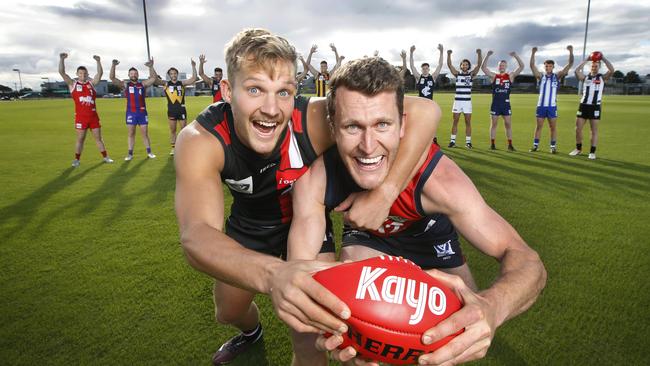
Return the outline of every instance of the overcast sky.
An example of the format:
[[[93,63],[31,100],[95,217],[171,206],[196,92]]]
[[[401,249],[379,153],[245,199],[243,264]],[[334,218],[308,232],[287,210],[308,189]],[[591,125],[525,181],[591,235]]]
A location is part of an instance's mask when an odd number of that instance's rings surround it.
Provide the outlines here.
[[[313,43],[319,46],[313,64],[325,59],[333,63],[334,57],[328,46],[332,41],[348,60],[379,51],[381,56],[396,64],[400,63],[399,52],[414,44],[416,64],[426,61],[436,65],[438,42],[454,52],[454,64],[466,57],[474,61],[476,48],[495,51],[494,64],[511,50],[520,53],[526,65],[525,73],[530,73],[528,62],[531,46],[539,46],[538,63],[552,57],[562,67],[567,61],[566,45],[573,43],[578,63],[582,54],[587,1],[546,0],[533,2],[505,0],[480,1],[476,0],[322,0],[280,1],[248,0],[147,0],[151,52],[160,75],[172,65],[184,72],[191,72],[190,59],[204,52],[207,56],[206,74],[218,65],[224,67],[223,45],[237,32],[245,27],[264,27],[287,38],[305,56]],[[71,76],[78,65],[87,65],[92,76],[95,72],[94,53],[103,57],[104,79],[108,78],[110,60],[119,58],[118,77],[125,78],[129,67],[136,66],[145,77],[146,46],[141,0],[82,0],[30,1],[2,0],[4,9],[0,15],[0,84],[12,87],[19,81],[14,68],[21,69],[23,86],[39,89],[42,78],[61,80],[57,71],[58,53],[68,51],[67,70]],[[591,6],[587,52],[600,49],[618,70],[634,70],[643,75],[650,73],[650,0],[593,0]]]

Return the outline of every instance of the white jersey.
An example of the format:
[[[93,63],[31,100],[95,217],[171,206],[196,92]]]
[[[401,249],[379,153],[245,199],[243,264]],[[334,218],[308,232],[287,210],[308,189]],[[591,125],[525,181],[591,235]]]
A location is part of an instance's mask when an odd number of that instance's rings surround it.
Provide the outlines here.
[[[544,73],[540,80],[539,87],[539,97],[537,107],[557,107],[557,93],[559,85],[559,79],[555,73],[549,74]]]
[[[601,104],[602,96],[604,89],[604,80],[601,73],[594,75],[587,75],[584,81],[583,88],[583,95],[581,101],[582,104],[599,105]]]
[[[472,81],[472,77],[471,73],[458,73],[456,77],[456,86],[455,101],[471,101]]]

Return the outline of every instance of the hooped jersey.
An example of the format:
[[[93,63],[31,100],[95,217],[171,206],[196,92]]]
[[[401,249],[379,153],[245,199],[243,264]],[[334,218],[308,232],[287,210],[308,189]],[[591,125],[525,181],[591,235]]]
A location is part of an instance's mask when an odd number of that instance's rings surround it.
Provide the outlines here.
[[[595,75],[588,74],[585,78],[583,86],[583,95],[581,99],[582,104],[596,105],[600,105],[602,100],[602,95],[604,91],[604,80],[602,75],[603,74],[599,73]]]
[[[296,97],[291,120],[282,133],[275,149],[269,157],[263,157],[247,147],[239,140],[235,132],[234,122],[230,104],[221,102],[210,105],[196,118],[197,122],[216,137],[223,147],[225,159],[221,179],[228,187],[233,197],[229,222],[244,231],[254,230],[256,234],[267,232],[272,235],[280,230],[287,230],[293,213],[292,208],[291,190],[295,181],[306,172],[317,156],[309,139],[306,127],[309,98]]]
[[[456,76],[455,101],[471,101],[471,96],[473,79],[471,73],[458,73]]]
[[[167,81],[165,85],[165,93],[168,103],[168,110],[171,110],[175,108],[181,108],[185,107],[185,87],[182,82],[182,81],[178,80],[175,82]]]
[[[559,79],[555,73],[549,74],[544,73],[541,78],[539,84],[539,90],[538,107],[557,107],[557,93],[559,85]]]
[[[75,80],[72,87],[71,96],[75,104],[75,117],[82,117],[93,116],[97,114],[96,109],[96,92],[91,81],[83,82],[83,83]]]
[[[382,237],[401,235],[409,235],[428,230],[432,217],[436,223],[436,229],[446,233],[453,229],[453,225],[445,215],[439,214],[427,214],[422,207],[421,196],[424,185],[431,175],[443,154],[438,145],[432,143],[426,160],[404,190],[399,195],[389,210],[389,216],[378,230],[370,231],[371,234]],[[324,202],[329,211],[342,202],[352,193],[364,190],[358,186],[348,172],[338,153],[335,145],[323,154],[327,180]]]
[[[318,73],[318,74],[315,79],[316,95],[318,97],[325,97],[327,92],[327,86],[330,78],[330,74],[327,72],[325,73]]]
[[[218,80],[213,77],[212,80],[212,90],[211,88],[213,99],[213,104],[222,100],[222,94],[220,86],[220,80]]]
[[[505,104],[510,102],[509,97],[511,89],[511,85],[510,76],[508,73],[503,73],[499,74],[496,74],[494,80],[492,84],[492,88],[493,96],[492,104]]]
[[[433,99],[433,94],[434,80],[431,74],[426,76],[421,75],[417,83],[418,95],[425,98]]]
[[[127,113],[142,113],[146,114],[145,93],[146,88],[144,86],[141,82],[134,82],[130,81],[125,83],[125,87],[124,94],[127,101]]]

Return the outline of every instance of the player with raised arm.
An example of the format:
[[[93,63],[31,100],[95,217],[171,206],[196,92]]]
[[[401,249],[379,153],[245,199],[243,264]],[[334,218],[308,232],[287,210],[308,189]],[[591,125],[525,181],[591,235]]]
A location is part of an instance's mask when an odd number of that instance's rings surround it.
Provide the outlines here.
[[[568,64],[561,70],[557,73],[553,72],[555,65],[554,60],[548,60],[544,61],[544,73],[540,72],[535,63],[535,55],[538,49],[537,47],[532,47],[530,62],[530,67],[534,76],[539,84],[539,95],[536,113],[536,127],[534,137],[533,145],[530,151],[534,152],[538,151],[539,143],[545,118],[548,121],[551,134],[550,141],[550,152],[554,155],[557,151],[557,134],[556,125],[558,113],[557,112],[557,97],[558,89],[564,77],[569,73],[574,61],[573,46],[570,45],[566,47],[569,52],[569,57]]]
[[[302,71],[296,75],[297,91],[297,95],[301,95],[302,91],[303,84],[303,80],[309,75],[309,67],[301,54],[299,57],[299,61],[301,62],[303,67],[303,71]]]
[[[414,61],[414,53],[416,49],[415,45],[410,46],[410,65],[412,74],[415,79],[419,97],[421,97],[433,100],[433,91],[435,84],[443,65],[443,51],[444,49],[442,44],[438,44],[439,56],[438,64],[433,73],[430,73],[430,64],[425,62],[421,64],[421,73],[416,69]],[[433,142],[438,145],[437,138],[434,136]]]
[[[337,49],[333,43],[331,43],[330,46],[335,55],[336,65],[329,71],[327,61],[324,60],[320,62],[320,71],[311,65],[311,60],[312,56],[317,50],[317,45],[312,45],[307,60],[305,61],[308,66],[309,70],[314,76],[315,83],[316,87],[316,97],[325,97],[327,90],[327,84],[331,76],[341,64],[341,63],[345,56],[339,56]]]
[[[400,78],[401,77],[403,81],[404,80],[406,75],[407,69],[407,64],[406,59],[407,55],[405,50],[401,50],[400,55],[400,56],[402,60],[402,64],[401,69],[399,69]]]
[[[167,110],[167,114],[169,122],[170,136],[170,142],[171,146],[170,155],[174,155],[175,151],[175,146],[177,135],[177,125],[180,124],[182,130],[187,124],[187,112],[185,106],[185,97],[186,87],[194,84],[198,80],[195,61],[191,58],[192,72],[192,76],[185,80],[178,80],[178,71],[175,67],[171,67],[167,72],[170,81],[164,81],[161,79],[156,79],[156,85],[160,85],[164,87],[164,91],[168,103]]]
[[[119,65],[119,60],[113,59],[111,67],[109,80],[123,92],[127,102],[126,107],[126,123],[128,130],[128,153],[124,160],[130,162],[133,158],[133,154],[135,141],[136,125],[140,128],[148,159],[157,157],[152,153],[150,139],[148,133],[148,115],[145,102],[146,94],[146,88],[155,84],[158,76],[153,67],[153,58],[144,64],[149,70],[149,78],[141,82],[139,80],[139,75],[138,71],[135,67],[131,67],[128,72],[129,81],[125,81],[121,80],[116,77],[116,66]]]
[[[510,73],[507,73],[507,60],[502,60],[498,62],[498,73],[491,72],[488,67],[488,61],[493,52],[491,49],[487,54],[483,62],[482,67],[483,72],[491,79],[492,87],[491,121],[490,135],[491,141],[490,149],[496,150],[495,142],[499,116],[503,117],[508,143],[507,147],[509,151],[515,151],[512,141],[512,122],[511,117],[512,113],[511,109],[510,100],[511,85],[524,68],[524,64],[520,57],[514,51],[508,54],[515,58],[518,64],[517,69]]]
[[[227,79],[222,81],[224,102],[209,105],[179,136],[176,158],[176,209],[181,235],[181,242],[189,263],[198,270],[215,278],[214,296],[217,322],[238,328],[242,332],[223,344],[213,356],[213,364],[218,365],[229,362],[260,338],[262,333],[257,307],[253,301],[256,292],[270,295],[277,315],[296,332],[326,331],[339,333],[345,331],[345,324],[332,313],[346,319],[350,310],[339,300],[312,279],[311,274],[315,271],[332,266],[334,248],[328,239],[322,256],[329,262],[288,263],[283,261],[292,213],[290,189],[314,159],[334,143],[326,119],[326,103],[324,99],[295,97],[296,51],[284,38],[262,29],[247,29],[237,34],[226,46]],[[412,119],[411,127],[407,128],[404,147],[399,150],[399,159],[382,185],[356,198],[346,215],[355,226],[366,228],[378,228],[385,218],[391,203],[404,187],[418,159],[437,126],[429,121],[435,112],[433,103],[410,97],[405,111]],[[301,344],[314,338],[300,336],[296,345],[295,365],[317,365],[325,361],[320,353],[301,353]],[[223,182],[227,185],[233,197],[231,215],[224,221]],[[330,310],[326,312],[319,304]]]
[[[434,269],[426,271],[450,287],[463,300],[463,308],[423,334],[422,344],[431,344],[449,335],[465,330],[445,346],[430,354],[412,355],[414,364],[456,364],[484,357],[498,327],[507,320],[529,309],[545,286],[546,272],[538,254],[526,244],[513,227],[487,205],[471,181],[454,162],[443,155],[438,146],[432,144],[429,150],[422,155],[419,162],[420,169],[393,205],[382,233],[357,232],[351,241],[344,238],[341,260],[360,260],[384,253],[387,247],[428,268],[435,267],[434,253],[423,254],[433,238],[410,237],[405,234],[417,228],[426,237],[426,229],[434,230],[436,223],[429,225],[430,215],[445,215],[470,243],[485,254],[498,260],[501,265],[500,275],[488,289],[478,291],[459,277]],[[408,116],[403,114],[401,104],[403,93],[398,77],[389,65],[368,67],[374,60],[362,59],[345,64],[331,81],[328,99],[328,113],[337,145],[316,161],[294,186],[294,216],[289,241],[289,257],[301,260],[314,259],[322,244],[325,207],[329,198],[342,195],[352,183],[352,191],[372,189],[381,183],[394,162]],[[342,336],[334,335],[328,339],[320,338],[317,345],[321,349],[334,350],[342,341]],[[413,225],[396,235],[392,247],[378,237],[401,227],[395,223]],[[336,350],[332,353],[335,358],[347,361],[357,353],[351,346],[342,351]],[[435,250],[436,254],[450,255],[453,247],[445,246]],[[416,217],[425,221],[418,224]],[[354,365],[364,364],[360,359]]]
[[[223,70],[219,67],[215,67],[213,77],[208,77],[204,72],[204,65],[207,61],[205,55],[201,54],[199,57],[199,68],[198,72],[200,77],[204,82],[211,90],[213,98],[213,103],[219,102],[223,99],[221,90],[220,83],[223,77]]]
[[[591,130],[591,147],[588,157],[591,161],[596,159],[596,149],[598,141],[598,123],[601,118],[601,104],[604,91],[605,82],[612,76],[615,70],[611,63],[599,51],[596,55],[600,55],[608,70],[605,74],[600,74],[601,61],[592,56],[582,62],[576,67],[575,74],[578,80],[583,82],[583,94],[581,98],[576,120],[576,148],[568,154],[572,157],[582,153],[583,129],[585,123],[588,119]],[[591,60],[590,73],[585,76],[583,70],[585,64]]]
[[[476,50],[478,59],[475,67],[472,70],[471,63],[468,59],[463,59],[460,64],[460,72],[453,65],[451,58],[452,50],[447,50],[447,64],[451,73],[456,79],[456,90],[453,107],[452,106],[453,121],[450,140],[448,147],[456,147],[456,138],[460,114],[463,113],[465,121],[466,131],[466,136],[465,145],[468,149],[472,149],[471,134],[471,128],[472,106],[471,98],[473,79],[479,73],[482,60],[482,54],[480,49]]]
[[[79,66],[76,71],[77,79],[72,79],[65,71],[64,59],[68,57],[68,53],[60,53],[59,68],[59,73],[68,87],[75,106],[75,115],[74,119],[77,136],[75,148],[75,158],[72,163],[72,167],[78,167],[80,164],[80,159],[88,129],[90,129],[99,150],[105,163],[113,163],[113,160],[108,156],[102,136],[100,120],[96,108],[96,92],[94,86],[99,84],[103,71],[100,57],[96,55],[92,56],[97,65],[97,72],[93,79],[89,79],[88,71],[85,66]]]

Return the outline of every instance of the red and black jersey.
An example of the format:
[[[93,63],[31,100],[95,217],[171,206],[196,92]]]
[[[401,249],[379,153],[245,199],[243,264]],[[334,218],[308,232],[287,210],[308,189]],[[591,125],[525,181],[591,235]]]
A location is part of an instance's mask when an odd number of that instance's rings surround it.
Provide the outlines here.
[[[222,94],[220,86],[220,80],[218,80],[213,77],[212,80],[212,88],[211,90],[213,98],[213,104],[222,100]]]
[[[286,239],[292,216],[292,203],[290,191],[295,181],[304,173],[317,157],[309,139],[306,126],[308,98],[296,97],[292,118],[283,132],[273,153],[268,157],[263,157],[247,147],[239,140],[235,132],[234,123],[230,104],[224,102],[216,103],[209,106],[196,118],[197,122],[216,137],[223,147],[225,158],[225,162],[221,177],[222,181],[227,185],[233,197],[230,216],[227,222],[226,233],[249,248],[262,251],[269,246],[286,246]]]
[[[438,145],[432,143],[426,160],[404,190],[400,194],[394,202],[389,211],[389,216],[379,230],[370,232],[374,235],[384,237],[406,234],[411,234],[414,230],[418,232],[422,231],[421,226],[426,226],[431,218],[436,218],[437,223],[435,229],[446,235],[454,231],[453,226],[445,214],[428,214],[422,209],[421,197],[423,186],[429,178],[443,154]],[[336,145],[323,154],[327,178],[325,198],[325,206],[331,210],[346,199],[352,193],[364,190],[358,186],[348,172],[337,151]],[[413,230],[408,230],[411,226]]]

